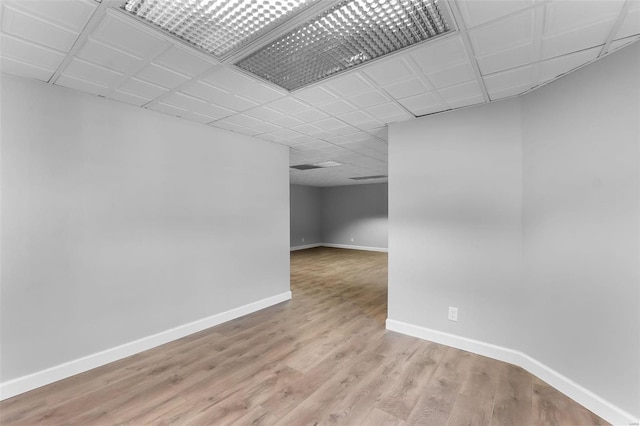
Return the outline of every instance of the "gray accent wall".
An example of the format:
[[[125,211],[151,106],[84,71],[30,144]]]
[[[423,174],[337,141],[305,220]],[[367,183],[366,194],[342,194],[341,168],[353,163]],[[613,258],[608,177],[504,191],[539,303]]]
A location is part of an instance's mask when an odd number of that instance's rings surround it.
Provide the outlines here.
[[[328,187],[313,187],[298,185],[290,185],[290,204],[291,248],[322,244],[372,249],[386,249],[388,245],[388,183],[378,183]]]
[[[64,88],[2,74],[1,85],[1,193],[1,258],[0,369],[2,382],[30,374],[289,291],[289,189],[288,148]]]
[[[640,44],[635,44],[523,97],[390,125],[389,135],[389,319],[522,352],[625,412],[640,418],[640,161]],[[447,321],[448,306],[458,307],[458,322]]]
[[[322,188],[300,185],[290,185],[290,247],[303,246],[322,243]]]
[[[325,187],[322,192],[323,222],[323,242],[328,244],[347,245],[375,248],[388,248],[388,183],[371,184],[329,187]]]

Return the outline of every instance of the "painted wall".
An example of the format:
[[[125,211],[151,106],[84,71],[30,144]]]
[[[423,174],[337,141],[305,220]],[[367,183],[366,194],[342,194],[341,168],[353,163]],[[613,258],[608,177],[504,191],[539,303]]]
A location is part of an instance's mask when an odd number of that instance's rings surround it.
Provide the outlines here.
[[[289,291],[288,150],[284,147],[61,88],[5,75],[2,76],[1,145],[2,208],[1,225],[1,381],[6,381],[250,303]]]
[[[303,246],[322,243],[322,188],[300,185],[290,185],[290,247]]]
[[[640,417],[640,224],[640,77],[640,45],[636,44],[521,98],[391,125],[389,139],[389,317],[436,336],[451,335],[471,339],[491,352],[513,356],[513,349],[531,357],[527,362],[561,384],[620,421]],[[447,307],[459,307],[459,322],[447,321]]]
[[[513,303],[518,297],[520,278],[519,263],[522,246],[521,231],[521,166],[520,105],[518,101],[509,101],[425,118],[390,126],[389,193],[389,318],[395,320],[501,345],[512,346],[521,331],[516,321],[520,307]],[[458,307],[459,322],[447,321],[448,306]]]
[[[522,98],[524,158],[524,234],[526,271],[524,315],[528,337],[522,341],[521,348],[527,353],[640,418],[640,209],[639,204],[640,182],[640,45],[631,46]]]
[[[386,249],[388,245],[388,185],[385,183],[328,187],[322,189],[323,227],[323,243],[331,244]]]

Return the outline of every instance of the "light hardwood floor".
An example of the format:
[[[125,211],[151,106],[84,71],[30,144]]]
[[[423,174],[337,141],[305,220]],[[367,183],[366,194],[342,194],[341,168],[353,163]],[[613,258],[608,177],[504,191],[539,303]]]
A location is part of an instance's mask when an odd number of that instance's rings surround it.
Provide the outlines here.
[[[272,425],[339,424],[362,425],[583,425],[606,424],[603,420],[520,368],[473,354],[385,330],[387,290],[387,255],[382,253],[322,248],[291,253],[291,274],[292,300],[153,349],[10,399],[0,403],[0,424],[205,424]]]

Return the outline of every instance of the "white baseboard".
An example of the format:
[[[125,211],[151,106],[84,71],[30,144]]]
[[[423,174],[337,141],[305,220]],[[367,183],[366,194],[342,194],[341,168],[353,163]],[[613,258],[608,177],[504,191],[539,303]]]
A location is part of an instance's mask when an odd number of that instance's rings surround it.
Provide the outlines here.
[[[289,291],[254,302],[205,318],[198,320],[97,353],[90,355],[25,376],[8,381],[0,383],[0,401],[28,391],[89,370],[158,346],[231,320],[291,299],[291,292]]]
[[[343,244],[325,243],[320,244],[325,247],[337,248],[357,250],[373,251],[378,252],[388,252],[388,248],[372,247],[367,246],[349,245]]]
[[[313,248],[320,247],[323,245],[320,243],[312,243],[314,244],[309,244],[297,246],[290,247],[290,251],[294,251],[308,249]]]
[[[524,353],[519,351],[463,337],[426,328],[390,319],[386,320],[386,329],[415,337],[449,346],[516,365],[521,367],[539,378],[601,417],[614,425],[639,425],[639,420],[632,415],[612,404],[549,367],[543,364]]]

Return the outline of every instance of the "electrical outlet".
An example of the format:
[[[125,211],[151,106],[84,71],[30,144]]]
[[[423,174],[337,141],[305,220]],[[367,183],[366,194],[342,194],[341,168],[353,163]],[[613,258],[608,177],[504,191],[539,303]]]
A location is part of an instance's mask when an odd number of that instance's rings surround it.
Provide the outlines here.
[[[448,318],[449,320],[457,322],[458,320],[458,308],[454,307],[449,307],[448,314]]]

